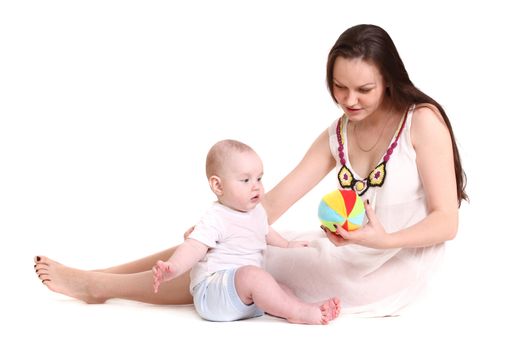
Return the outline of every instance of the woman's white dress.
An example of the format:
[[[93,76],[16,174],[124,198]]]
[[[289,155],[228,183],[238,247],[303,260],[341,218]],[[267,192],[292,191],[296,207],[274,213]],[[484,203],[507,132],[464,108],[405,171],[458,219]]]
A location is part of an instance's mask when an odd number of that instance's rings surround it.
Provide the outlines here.
[[[354,245],[336,247],[329,241],[321,230],[296,234],[292,238],[312,240],[311,247],[298,249],[287,249],[268,247],[266,255],[266,268],[276,279],[290,287],[301,299],[313,302],[336,296],[341,299],[345,312],[356,313],[368,316],[379,316],[396,315],[420,293],[425,285],[427,277],[443,257],[444,244],[421,248],[409,248],[381,250]],[[394,232],[417,223],[427,215],[427,208],[425,195],[416,165],[416,156],[410,137],[410,130],[414,108],[413,105],[406,114],[404,124],[398,133],[397,144],[387,162],[384,183],[379,187],[369,186],[361,197],[369,200],[386,232]],[[343,167],[339,154],[338,131],[343,140],[347,140],[346,116],[334,121],[329,130],[331,152],[337,162],[337,170]],[[345,165],[356,181],[366,180],[368,175],[363,178],[356,173],[348,160],[347,147],[343,147]],[[341,181],[337,180],[338,188],[342,188]],[[397,139],[395,135],[390,145]],[[336,127],[340,123],[340,130]]]

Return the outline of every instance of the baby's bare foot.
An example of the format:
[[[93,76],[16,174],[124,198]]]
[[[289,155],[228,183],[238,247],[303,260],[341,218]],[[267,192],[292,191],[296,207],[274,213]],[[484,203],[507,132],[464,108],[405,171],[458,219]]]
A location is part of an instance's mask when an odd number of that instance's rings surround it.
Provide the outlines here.
[[[338,317],[341,309],[340,302],[339,298],[331,298],[322,302],[314,304],[306,304],[301,307],[296,314],[291,317],[288,317],[287,320],[292,323],[296,323],[318,325],[325,325],[334,319]]]
[[[332,320],[338,317],[340,313],[341,309],[341,304],[339,298],[335,297],[329,299],[323,303],[319,306],[322,314],[323,314],[323,320],[327,323]]]
[[[35,271],[38,277],[51,291],[66,295],[83,301],[87,303],[103,303],[107,300],[96,296],[98,294],[93,292],[93,288],[96,284],[93,278],[94,272],[80,270],[67,267],[48,258],[43,256],[39,256],[35,258]]]

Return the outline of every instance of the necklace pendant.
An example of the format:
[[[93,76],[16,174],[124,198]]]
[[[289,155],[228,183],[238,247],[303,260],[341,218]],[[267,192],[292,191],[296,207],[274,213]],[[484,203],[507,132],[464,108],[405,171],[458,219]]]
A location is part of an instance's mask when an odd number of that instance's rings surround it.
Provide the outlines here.
[[[368,179],[370,186],[381,186],[384,182],[386,175],[386,162],[382,162],[371,172],[368,178]]]
[[[349,188],[351,187],[354,180],[353,176],[350,170],[343,164],[338,174],[338,176],[339,182],[342,188]]]
[[[354,191],[360,196],[364,194],[367,190],[369,188],[368,179],[363,179],[365,180],[356,180],[356,181],[353,187]]]

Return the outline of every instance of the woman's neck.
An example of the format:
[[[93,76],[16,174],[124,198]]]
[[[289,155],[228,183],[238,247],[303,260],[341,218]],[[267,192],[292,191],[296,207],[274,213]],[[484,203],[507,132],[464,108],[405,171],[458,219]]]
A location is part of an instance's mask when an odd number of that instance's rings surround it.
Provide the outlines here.
[[[393,115],[396,114],[396,110],[390,100],[385,100],[379,107],[378,109],[363,120],[358,122],[357,123],[360,129],[367,129],[367,130],[380,128],[386,123],[387,123],[391,120]]]

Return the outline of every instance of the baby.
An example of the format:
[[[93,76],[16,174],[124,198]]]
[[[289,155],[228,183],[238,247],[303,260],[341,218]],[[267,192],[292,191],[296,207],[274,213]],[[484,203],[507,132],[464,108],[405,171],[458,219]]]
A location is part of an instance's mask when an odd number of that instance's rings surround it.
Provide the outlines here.
[[[300,241],[288,241],[269,226],[266,213],[261,203],[265,191],[262,184],[263,166],[259,156],[248,146],[235,140],[224,140],[215,144],[209,151],[206,161],[206,172],[209,184],[217,199],[203,216],[189,236],[176,250],[168,261],[158,261],[153,268],[154,282],[154,289],[156,293],[161,283],[175,278],[192,268],[190,288],[196,310],[202,318],[212,321],[232,321],[260,316],[266,313],[283,318],[292,323],[313,324],[325,324],[339,316],[341,306],[338,298],[332,298],[315,304],[305,303],[298,299],[288,287],[280,284],[267,272],[262,268],[263,256],[267,244],[284,248],[299,248],[308,246],[308,242]]]

